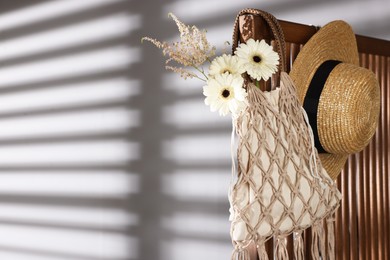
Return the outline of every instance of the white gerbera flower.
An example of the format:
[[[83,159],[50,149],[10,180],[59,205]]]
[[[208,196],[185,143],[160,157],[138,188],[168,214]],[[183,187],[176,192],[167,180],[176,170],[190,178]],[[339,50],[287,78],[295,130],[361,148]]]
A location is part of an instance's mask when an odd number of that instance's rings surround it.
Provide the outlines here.
[[[246,98],[247,94],[243,86],[244,81],[240,74],[230,74],[226,73],[224,74],[217,74],[215,78],[211,78],[207,81],[207,85],[203,87],[203,93],[206,97],[205,100],[205,104],[210,106],[210,110],[214,112],[218,110],[220,115],[226,116],[230,111],[234,117],[238,115],[247,105],[247,101]]]
[[[250,76],[254,79],[259,80],[264,79],[266,82],[277,70],[277,66],[279,63],[279,55],[273,50],[271,46],[267,44],[264,40],[259,41],[257,40],[250,39],[245,43],[247,44],[241,43],[234,53],[244,62],[244,67],[249,76]]]
[[[243,62],[236,56],[228,55],[224,54],[221,56],[219,56],[214,59],[211,63],[210,67],[209,68],[209,74],[210,76],[214,76],[218,74],[222,74],[226,73],[231,74],[241,74],[245,72],[245,70],[243,66]]]

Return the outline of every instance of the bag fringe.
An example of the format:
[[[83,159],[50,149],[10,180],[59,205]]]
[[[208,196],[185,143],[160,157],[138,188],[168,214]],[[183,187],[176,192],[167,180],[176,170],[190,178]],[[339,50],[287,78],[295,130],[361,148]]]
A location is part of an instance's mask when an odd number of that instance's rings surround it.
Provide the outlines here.
[[[243,249],[235,248],[232,253],[232,255],[231,260],[251,260],[250,257],[249,253],[247,249]]]
[[[326,250],[324,232],[323,222],[319,220],[319,222],[314,224],[312,228],[312,237],[313,241],[312,242],[311,249],[312,255],[314,259],[326,259]]]
[[[293,236],[294,240],[294,260],[304,260],[304,244],[302,236],[302,232],[304,231],[297,231],[299,232],[294,232]]]
[[[334,224],[335,220],[332,215],[326,219],[327,229],[327,248],[328,260],[335,260],[335,237]]]
[[[282,260],[288,260],[289,258],[287,247],[286,243],[287,244],[285,236],[279,236],[278,238],[277,236],[275,248],[275,254],[274,252],[275,259]]]
[[[257,247],[258,259],[261,260],[269,260],[269,258],[265,247],[265,243],[263,240],[262,242],[258,242]]]

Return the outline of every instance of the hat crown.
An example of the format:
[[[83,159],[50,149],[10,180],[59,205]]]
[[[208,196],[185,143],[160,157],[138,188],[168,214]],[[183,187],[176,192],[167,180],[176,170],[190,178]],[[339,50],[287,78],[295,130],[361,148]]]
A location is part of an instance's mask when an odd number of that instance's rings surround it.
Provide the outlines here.
[[[318,110],[318,133],[320,141],[326,151],[333,154],[347,154],[359,152],[368,144],[375,131],[379,115],[380,103],[379,101],[380,97],[379,86],[375,76],[371,71],[351,64],[341,63],[335,67],[329,76],[326,82],[320,98]]]

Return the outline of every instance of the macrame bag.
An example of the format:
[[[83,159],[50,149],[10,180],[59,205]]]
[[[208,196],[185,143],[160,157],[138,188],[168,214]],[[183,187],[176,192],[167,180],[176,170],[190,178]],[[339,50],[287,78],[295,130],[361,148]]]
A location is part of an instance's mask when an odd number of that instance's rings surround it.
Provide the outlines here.
[[[238,117],[233,119],[233,133],[236,139],[231,142],[237,144],[237,153],[234,157],[233,180],[229,197],[231,208],[231,237],[235,248],[232,255],[232,259],[238,259],[249,260],[248,246],[254,243],[257,248],[259,259],[269,259],[264,244],[269,239],[274,238],[274,259],[288,259],[288,255],[285,238],[290,234],[294,233],[294,251],[295,259],[304,259],[304,252],[302,230],[312,226],[312,239],[311,252],[314,259],[334,259],[334,245],[333,214],[337,208],[341,197],[339,191],[322,166],[315,148],[311,129],[305,112],[299,103],[294,85],[289,76],[285,71],[286,66],[285,55],[285,43],[282,30],[275,17],[265,12],[254,9],[245,9],[239,13],[235,23],[233,41],[233,51],[237,47],[239,38],[238,19],[243,14],[259,15],[265,20],[272,31],[280,58],[280,73],[279,77],[280,83],[275,89],[268,92],[260,90],[249,78],[244,82],[248,95],[248,107]],[[325,239],[324,222],[327,226],[327,236]]]

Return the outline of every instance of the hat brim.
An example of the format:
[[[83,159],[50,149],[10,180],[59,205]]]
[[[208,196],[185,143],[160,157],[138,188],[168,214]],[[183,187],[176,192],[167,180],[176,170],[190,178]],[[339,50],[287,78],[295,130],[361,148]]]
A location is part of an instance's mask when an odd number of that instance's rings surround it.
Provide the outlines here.
[[[298,100],[300,101],[302,105],[311,81],[319,66],[329,60],[334,60],[352,64],[359,65],[359,58],[355,35],[350,25],[343,21],[333,21],[324,26],[315,34],[311,38],[304,46],[298,55],[294,62],[291,70],[289,74],[291,77],[297,89]],[[320,159],[325,169],[331,178],[335,179],[342,169],[349,155],[341,154],[319,154]]]
[[[336,154],[338,155],[333,154],[321,153],[319,156],[321,162],[324,168],[327,172],[330,178],[334,179],[335,180],[340,173],[344,166],[348,158],[348,155],[344,155]]]

